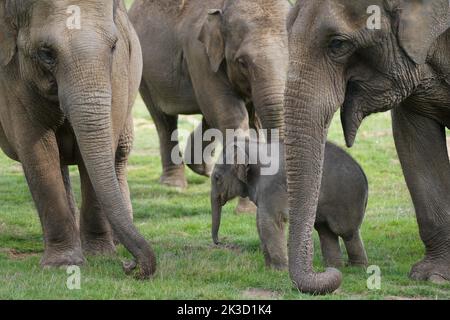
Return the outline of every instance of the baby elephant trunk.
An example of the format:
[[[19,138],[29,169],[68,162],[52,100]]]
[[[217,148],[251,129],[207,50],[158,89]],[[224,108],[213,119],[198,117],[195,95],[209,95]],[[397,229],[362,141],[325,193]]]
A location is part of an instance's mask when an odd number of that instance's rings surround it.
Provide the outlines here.
[[[214,194],[214,191],[211,196],[212,218],[212,238],[215,245],[219,244],[218,234],[220,226],[221,221],[222,205],[220,199],[220,197]]]

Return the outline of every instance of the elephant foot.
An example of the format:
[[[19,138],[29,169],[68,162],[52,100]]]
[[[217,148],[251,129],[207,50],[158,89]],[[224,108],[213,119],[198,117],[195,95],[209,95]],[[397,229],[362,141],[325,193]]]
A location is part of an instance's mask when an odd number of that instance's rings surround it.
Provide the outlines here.
[[[64,267],[76,265],[79,266],[83,265],[85,261],[81,249],[77,248],[62,250],[53,249],[49,248],[50,249],[46,249],[40,263],[42,267],[47,268],[60,267]]]
[[[288,266],[287,262],[272,262],[268,265],[266,265],[270,268],[279,271],[286,271],[288,270]]]
[[[213,165],[204,163],[205,164],[187,164],[188,167],[194,172],[199,175],[207,177],[210,177],[213,169]]]
[[[272,255],[262,247],[264,256],[265,264],[267,268],[280,271],[284,271],[288,270],[288,258],[286,254],[286,256],[282,256],[282,255],[276,253]]]
[[[429,281],[436,284],[445,284],[449,283],[450,279],[450,260],[433,260],[428,258],[424,258],[423,260],[417,263],[413,266],[409,275],[411,279],[421,281]]]
[[[368,266],[368,260],[365,258],[360,258],[356,259],[349,259],[347,263],[348,266],[356,267],[360,267],[364,268]]]
[[[184,167],[180,167],[182,168],[178,168],[171,170],[165,170],[165,172],[161,175],[160,179],[160,183],[163,185],[176,188],[183,189],[187,188],[188,184],[184,173]]]
[[[98,237],[85,237],[82,241],[82,246],[83,252],[87,255],[114,255],[116,252],[115,244],[112,237],[108,234],[109,235]]]
[[[235,209],[235,213],[238,214],[242,214],[247,213],[252,214],[256,214],[257,208],[255,204],[248,198],[239,198],[239,201],[236,208]]]

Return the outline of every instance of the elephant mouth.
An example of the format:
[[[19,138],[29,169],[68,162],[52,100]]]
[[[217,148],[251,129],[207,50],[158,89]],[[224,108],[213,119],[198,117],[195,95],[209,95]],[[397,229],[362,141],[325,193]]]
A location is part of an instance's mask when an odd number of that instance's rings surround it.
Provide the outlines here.
[[[58,97],[58,85],[55,79],[51,79],[49,82],[49,86],[48,93],[51,99],[57,99]]]
[[[38,92],[44,97],[48,100],[55,103],[59,101],[59,91],[58,84],[55,78],[51,77],[53,78],[45,78],[38,82],[33,82],[31,86],[32,86],[35,91]]]

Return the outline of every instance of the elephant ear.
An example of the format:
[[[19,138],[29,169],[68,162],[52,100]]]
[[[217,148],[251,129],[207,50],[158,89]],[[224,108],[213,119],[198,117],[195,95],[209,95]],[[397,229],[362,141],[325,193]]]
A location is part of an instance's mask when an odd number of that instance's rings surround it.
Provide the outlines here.
[[[449,0],[403,0],[400,4],[399,31],[399,42],[401,46],[410,58],[417,64],[425,64],[429,50],[438,37],[444,33],[449,27]]]
[[[225,46],[223,37],[222,32],[222,11],[218,9],[213,9],[208,12],[208,17],[203,25],[198,39],[205,46],[206,50],[212,70],[216,73],[219,69],[221,64],[225,57]]]
[[[0,1],[0,66],[5,66],[9,64],[14,56],[16,51],[16,32],[13,27],[12,18],[7,14],[6,1]]]
[[[248,182],[248,175],[250,167],[249,164],[249,158],[247,148],[247,142],[246,145],[245,149],[240,148],[237,144],[235,147],[234,154],[234,170],[235,174],[238,179],[239,180],[245,184],[249,183]]]

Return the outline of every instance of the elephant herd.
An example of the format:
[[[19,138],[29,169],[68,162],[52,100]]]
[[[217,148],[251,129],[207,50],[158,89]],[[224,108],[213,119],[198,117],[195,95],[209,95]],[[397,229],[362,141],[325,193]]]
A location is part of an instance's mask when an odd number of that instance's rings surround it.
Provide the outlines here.
[[[246,142],[251,128],[277,130],[280,140],[279,173],[263,177],[257,164],[212,165],[206,161],[199,163],[185,162],[193,171],[212,178],[213,239],[218,242],[220,207],[235,196],[248,197],[258,206],[257,225],[267,265],[277,268],[288,268],[292,281],[301,292],[316,294],[330,293],[339,288],[343,275],[335,268],[342,265],[338,236],[344,239],[350,263],[366,266],[367,258],[359,232],[367,202],[367,180],[360,166],[341,149],[327,142],[327,132],[334,114],[339,108],[347,146],[352,146],[363,118],[373,113],[391,110],[395,142],[405,178],[415,209],[421,238],[425,247],[425,257],[413,266],[409,276],[413,279],[440,282],[450,281],[450,166],[444,129],[450,125],[450,9],[448,0],[298,0],[293,7],[287,0],[136,0],[128,13],[123,0],[0,0],[0,147],[7,156],[21,164],[41,221],[44,238],[43,266],[82,265],[86,254],[111,254],[120,241],[135,259],[124,265],[125,271],[143,279],[151,277],[156,269],[156,258],[152,248],[135,227],[126,172],[133,141],[132,107],[139,90],[155,123],[159,137],[162,167],[161,183],[178,188],[187,188],[184,164],[174,161],[173,154],[181,154],[175,133],[179,114],[202,114],[203,121],[188,140],[185,156],[194,154],[196,132],[238,130]],[[72,165],[78,165],[81,181],[82,201],[79,218],[67,168]],[[330,268],[316,274],[313,264],[313,227],[318,230],[325,264]],[[72,26],[67,22],[73,6],[78,8],[80,25]],[[368,19],[373,18],[368,8],[378,7],[377,27],[369,26]],[[287,244],[283,224],[289,220],[289,234]],[[272,136],[268,133],[260,143],[270,143]],[[203,142],[202,151],[210,144]]]

